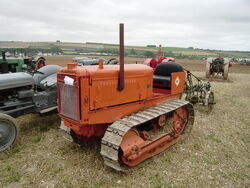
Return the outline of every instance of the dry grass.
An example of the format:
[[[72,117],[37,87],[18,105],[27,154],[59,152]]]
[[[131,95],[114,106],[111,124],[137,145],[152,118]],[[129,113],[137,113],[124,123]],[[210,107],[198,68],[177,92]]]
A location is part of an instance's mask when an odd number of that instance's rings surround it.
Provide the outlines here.
[[[205,72],[206,65],[206,61],[204,60],[183,59],[182,59],[176,59],[176,63],[177,62],[183,65],[186,69],[194,71]],[[55,64],[63,66],[66,66],[68,62],[72,61],[73,58],[77,56],[75,55],[60,55],[58,56],[47,56],[46,59],[46,63],[49,64]],[[250,66],[245,66],[236,64],[231,67],[229,71],[233,73],[245,73],[250,74]],[[125,63],[131,64],[132,63],[143,63],[145,60],[145,58],[127,57],[125,57]],[[112,58],[117,58],[115,59],[119,60],[119,57],[109,56],[101,56],[104,58],[107,60],[108,60]],[[91,56],[94,57],[98,57],[96,56]],[[81,56],[80,54],[79,57]]]
[[[20,124],[21,132],[20,144],[8,152],[0,153],[0,187],[159,187],[250,187],[250,157],[249,153],[250,139],[250,81],[250,74],[237,74],[233,73],[229,75],[233,83],[212,82],[212,86],[215,94],[217,104],[209,115],[196,109],[195,122],[192,133],[186,140],[182,141],[163,153],[149,160],[145,163],[132,169],[126,174],[118,173],[104,166],[103,161],[100,155],[100,143],[98,142],[87,144],[81,147],[63,139],[58,128],[60,120],[56,114],[50,116],[28,115],[17,118]],[[197,76],[203,76],[203,72],[197,72]]]

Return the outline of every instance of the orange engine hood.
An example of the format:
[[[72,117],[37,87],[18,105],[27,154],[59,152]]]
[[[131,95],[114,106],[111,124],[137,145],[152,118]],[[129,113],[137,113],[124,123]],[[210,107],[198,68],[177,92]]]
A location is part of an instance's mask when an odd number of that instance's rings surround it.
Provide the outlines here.
[[[104,65],[103,68],[99,68],[99,66],[98,65],[84,66],[80,66],[76,65],[71,67],[70,66],[63,68],[59,73],[59,74],[63,74],[72,75],[79,77],[88,77],[93,80],[101,78],[102,79],[113,77],[118,77],[119,72],[120,68],[119,65]],[[153,74],[153,69],[150,67],[145,65],[139,64],[125,64],[124,68],[125,72],[125,79],[126,77],[147,76],[152,76]]]

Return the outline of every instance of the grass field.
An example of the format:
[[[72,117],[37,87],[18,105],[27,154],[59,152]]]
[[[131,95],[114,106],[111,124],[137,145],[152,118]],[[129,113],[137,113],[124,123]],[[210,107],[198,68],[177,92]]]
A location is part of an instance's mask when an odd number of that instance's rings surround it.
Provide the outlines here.
[[[128,173],[119,173],[108,168],[103,165],[103,161],[100,154],[100,143],[96,142],[83,145],[81,147],[64,139],[59,131],[60,119],[56,114],[52,115],[41,116],[33,114],[22,116],[17,119],[20,125],[20,140],[16,147],[6,152],[0,154],[0,187],[118,187],[153,187],[157,188],[164,187],[250,187],[250,156],[249,152],[250,144],[250,67],[246,66],[234,66],[230,71],[229,78],[232,82],[211,82],[215,95],[215,99],[217,103],[210,114],[205,113],[202,107],[195,106],[195,122],[192,132],[187,139],[180,142],[164,152],[136,167],[131,169]],[[194,70],[196,75],[200,77],[204,76],[203,68],[204,62],[181,60],[179,62],[189,69]],[[66,60],[62,57],[50,57],[47,61],[48,64],[53,63],[64,65],[73,57],[70,57]],[[127,58],[127,62],[132,62],[136,59],[131,59]]]

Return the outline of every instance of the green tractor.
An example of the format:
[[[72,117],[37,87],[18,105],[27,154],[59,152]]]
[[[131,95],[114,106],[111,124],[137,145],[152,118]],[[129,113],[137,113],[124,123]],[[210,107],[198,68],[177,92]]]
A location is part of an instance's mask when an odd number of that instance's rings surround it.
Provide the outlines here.
[[[32,57],[26,57],[22,58],[16,57],[6,57],[5,53],[7,52],[3,51],[2,52],[2,57],[0,57],[0,73],[17,72],[25,72],[23,71],[31,72],[34,70],[36,70],[44,66],[45,66],[45,58],[40,56],[34,58]]]

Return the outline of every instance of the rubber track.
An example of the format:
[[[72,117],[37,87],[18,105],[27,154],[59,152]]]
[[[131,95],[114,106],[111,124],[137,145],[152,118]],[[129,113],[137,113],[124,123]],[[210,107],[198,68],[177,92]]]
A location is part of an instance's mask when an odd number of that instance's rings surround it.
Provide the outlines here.
[[[174,111],[180,107],[187,106],[188,114],[188,125],[187,125],[184,133],[190,132],[194,121],[194,112],[192,106],[188,101],[177,99],[178,100],[173,100],[162,104],[139,111],[131,115],[118,120],[109,126],[102,140],[101,147],[101,154],[103,157],[105,165],[118,171],[126,171],[127,169],[126,165],[121,166],[119,162],[118,153],[119,147],[122,141],[123,136],[132,128],[144,123],[145,123],[158,117],[161,115]]]

